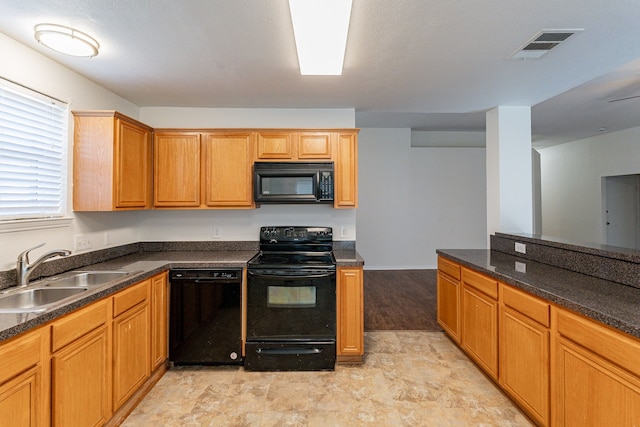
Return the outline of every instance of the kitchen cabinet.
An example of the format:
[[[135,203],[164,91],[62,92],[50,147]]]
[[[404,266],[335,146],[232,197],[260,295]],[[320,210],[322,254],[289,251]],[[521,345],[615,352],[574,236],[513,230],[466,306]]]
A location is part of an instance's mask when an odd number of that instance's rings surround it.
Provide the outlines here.
[[[358,186],[357,177],[357,131],[343,132],[337,132],[336,141],[337,146],[334,161],[335,179],[334,198],[334,208],[357,208],[357,190]]]
[[[549,425],[550,409],[550,380],[549,373],[550,361],[550,304],[529,294],[500,283],[499,354],[499,382],[503,389],[540,425]]]
[[[292,132],[284,131],[258,131],[256,141],[256,153],[257,159],[264,161],[269,160],[279,161],[292,160],[296,158],[294,151],[293,138],[294,136]]]
[[[362,362],[364,354],[364,326],[363,271],[362,267],[338,267],[337,272],[337,362]]]
[[[166,271],[151,278],[151,370],[153,371],[167,361],[168,353],[168,301],[169,287]]]
[[[154,137],[154,206],[160,208],[198,208],[201,203],[201,155],[200,132],[155,132]]]
[[[251,132],[216,132],[204,134],[203,141],[204,145],[203,150],[204,161],[205,203],[207,207],[246,208],[253,208],[253,188],[252,167],[254,138]]]
[[[640,418],[640,340],[563,309],[554,307],[552,314],[556,317],[557,333],[554,340],[555,364],[553,380],[553,388],[556,401],[554,407],[554,426],[635,426]]]
[[[52,426],[78,426],[103,425],[111,416],[111,360],[109,335],[110,331],[110,306],[108,300],[102,300],[54,322],[51,327],[52,347],[53,354],[51,359],[52,367],[51,372]]]
[[[193,209],[208,208],[253,208],[252,177],[251,171],[253,158],[254,135],[250,132],[238,131],[200,132],[196,131],[158,131],[154,138],[154,207],[159,208],[189,208]]]
[[[0,345],[0,426],[33,427],[48,425],[47,412],[48,406],[45,401],[47,386],[46,376],[48,372],[45,367],[48,356],[48,337],[46,333],[47,329],[43,327],[19,336]]]
[[[151,364],[151,342],[149,296],[151,279],[149,279],[120,292],[113,297],[113,407],[115,411],[139,388],[143,385],[150,374]]]
[[[494,379],[498,379],[498,282],[489,277],[462,267],[461,328],[461,344],[469,356],[473,359]]]
[[[107,211],[141,209],[151,208],[151,138],[153,129],[142,123],[114,111],[74,111],[73,210],[78,211]]]
[[[460,279],[461,275],[460,266],[442,257],[438,257],[437,290],[437,320],[439,324],[449,335],[456,343],[460,343],[460,302],[461,288]]]
[[[263,161],[328,161],[332,160],[332,144],[334,132],[326,131],[266,130],[260,130],[257,132],[256,145],[256,156],[258,160]]]

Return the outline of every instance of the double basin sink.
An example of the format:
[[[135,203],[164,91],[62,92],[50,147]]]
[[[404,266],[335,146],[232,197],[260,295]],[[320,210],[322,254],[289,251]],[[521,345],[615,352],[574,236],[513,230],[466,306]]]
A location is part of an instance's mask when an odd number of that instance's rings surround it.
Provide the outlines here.
[[[43,280],[24,288],[14,288],[0,293],[0,313],[30,313],[43,312],[50,308],[88,291],[123,278],[132,273],[123,271],[74,271]]]

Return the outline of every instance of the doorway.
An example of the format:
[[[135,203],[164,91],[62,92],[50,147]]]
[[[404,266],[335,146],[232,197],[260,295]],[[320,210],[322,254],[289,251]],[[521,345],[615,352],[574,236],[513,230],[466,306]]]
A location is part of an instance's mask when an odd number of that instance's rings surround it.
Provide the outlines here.
[[[627,175],[603,177],[604,204],[604,233],[607,245],[636,249],[640,249],[640,175]]]

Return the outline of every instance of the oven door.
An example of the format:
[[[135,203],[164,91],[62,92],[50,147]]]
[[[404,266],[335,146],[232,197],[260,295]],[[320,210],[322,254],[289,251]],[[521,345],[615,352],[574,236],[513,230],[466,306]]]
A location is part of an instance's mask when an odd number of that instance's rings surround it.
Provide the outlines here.
[[[284,275],[271,272],[249,269],[247,288],[247,340],[291,341],[308,340],[335,340],[336,332],[336,271],[317,271],[307,272],[296,270]]]

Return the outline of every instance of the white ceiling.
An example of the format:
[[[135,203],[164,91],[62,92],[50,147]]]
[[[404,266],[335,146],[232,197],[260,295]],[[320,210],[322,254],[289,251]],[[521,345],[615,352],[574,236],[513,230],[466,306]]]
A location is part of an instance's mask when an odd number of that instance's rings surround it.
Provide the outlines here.
[[[85,76],[139,106],[315,108],[355,108],[357,127],[409,127],[422,130],[484,130],[484,112],[496,106],[532,106],[532,137],[539,146],[593,136],[604,126],[607,132],[640,125],[640,98],[610,103],[611,99],[640,95],[640,2],[633,0],[354,0],[343,76],[300,76],[287,0],[0,0],[0,31]],[[35,43],[33,25],[44,22],[68,25],[92,35],[101,43],[100,55],[91,59],[65,57]],[[504,59],[542,29],[584,29],[540,59],[524,61]],[[326,29],[331,32],[331,22],[326,22]]]

